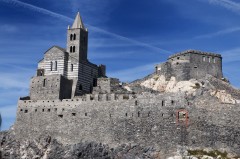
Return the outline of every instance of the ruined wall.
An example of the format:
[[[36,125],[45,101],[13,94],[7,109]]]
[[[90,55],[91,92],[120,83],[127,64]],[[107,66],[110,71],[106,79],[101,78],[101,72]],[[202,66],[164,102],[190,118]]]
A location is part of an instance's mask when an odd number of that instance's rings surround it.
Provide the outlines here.
[[[190,62],[191,60],[190,67],[190,76],[193,78],[199,79],[206,76],[206,74],[209,74],[219,79],[223,78],[222,69],[222,58],[218,56],[214,56],[210,54],[191,54],[190,58],[191,56]]]
[[[170,56],[167,62],[160,64],[156,66],[156,73],[165,76],[168,81],[173,75],[179,81],[186,81],[192,79],[200,79],[204,77],[208,74],[209,74],[219,79],[223,78],[222,69],[222,59],[221,55],[191,50],[184,52],[180,53]]]
[[[239,126],[240,120],[238,116],[240,109],[239,105],[220,104],[215,98],[209,97],[209,93],[195,99],[189,99],[183,95],[165,94],[158,95],[150,94],[136,95],[131,95],[127,99],[122,95],[108,94],[88,96],[81,98],[68,100],[28,101],[19,100],[17,118],[14,128],[20,139],[26,137],[34,137],[42,133],[48,134],[65,143],[76,143],[80,141],[94,141],[108,144],[114,146],[121,144],[137,143],[149,146],[156,146],[166,153],[176,150],[177,146],[205,147],[218,148],[224,148],[233,150],[239,154],[240,146]]]

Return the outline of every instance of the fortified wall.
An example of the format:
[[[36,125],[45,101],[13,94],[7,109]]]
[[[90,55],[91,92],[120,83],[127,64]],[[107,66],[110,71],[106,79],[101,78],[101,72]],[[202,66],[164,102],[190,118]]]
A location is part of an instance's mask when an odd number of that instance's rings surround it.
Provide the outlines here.
[[[156,71],[154,71],[158,74],[164,75],[169,81],[172,76],[174,76],[179,81],[186,81],[192,79],[199,79],[203,78],[207,74],[209,74],[219,79],[223,78],[222,69],[222,58],[220,54],[217,54],[199,51],[193,50],[186,50],[188,51],[181,52],[173,55],[169,57],[167,62],[160,64],[156,66]]]
[[[240,105],[222,104],[207,94],[200,98],[188,99],[185,95],[167,94],[153,94],[147,93],[140,95],[123,95],[117,94],[87,95],[81,98],[58,100],[40,100],[36,101],[28,100],[19,100],[17,114],[17,119],[14,128],[20,140],[27,138],[34,138],[42,134],[48,134],[53,137],[66,144],[71,144],[83,141],[94,141],[107,144],[114,146],[122,144],[142,144],[148,146],[154,146],[158,148],[165,154],[175,152],[179,146],[197,147],[198,148],[209,147],[219,149],[231,150],[239,154],[240,145],[239,126],[240,120],[238,116],[240,112]],[[199,90],[199,94],[204,93]]]
[[[84,141],[93,141],[110,145],[113,147],[123,144],[141,144],[147,146],[153,146],[159,149],[162,154],[169,154],[177,151],[179,147],[202,148],[210,147],[216,149],[222,149],[231,151],[240,154],[240,120],[239,116],[240,110],[240,104],[229,104],[223,103],[209,93],[208,88],[200,86],[195,88],[194,94],[186,94],[186,92],[164,93],[149,91],[142,91],[136,92],[125,89],[118,79],[106,77],[104,65],[96,65],[89,62],[87,58],[87,30],[84,26],[79,13],[78,13],[73,26],[68,28],[67,41],[67,48],[63,49],[58,47],[53,47],[45,53],[44,59],[39,62],[36,75],[31,79],[30,86],[30,95],[19,99],[18,103],[17,116],[16,121],[13,128],[19,140],[24,140],[27,138],[33,139],[42,134],[47,134],[64,144],[72,144]],[[222,69],[222,55],[190,50],[169,57],[167,62],[157,65],[155,74],[164,75],[169,81],[173,76],[179,81],[186,81],[192,79],[202,79],[208,75],[212,76],[207,81],[219,85],[223,88],[228,87],[221,79],[223,78]],[[229,91],[239,98],[239,92],[233,89]]]

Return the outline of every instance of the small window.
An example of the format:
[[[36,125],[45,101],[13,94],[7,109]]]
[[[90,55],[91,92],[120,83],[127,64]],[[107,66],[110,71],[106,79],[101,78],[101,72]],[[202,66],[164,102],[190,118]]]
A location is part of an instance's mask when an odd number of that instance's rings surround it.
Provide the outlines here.
[[[63,115],[58,115],[58,117],[63,118]]]
[[[181,120],[186,120],[187,117],[187,113],[185,111],[182,111],[178,112],[178,119]]]
[[[82,90],[82,85],[80,83],[79,88],[79,90]]]
[[[42,112],[44,112],[44,109],[42,109]]]
[[[70,41],[73,40],[73,35],[71,33],[70,37]]]
[[[44,79],[43,82],[43,87],[47,86],[46,85],[46,79]]]
[[[202,58],[204,62],[206,61],[206,57],[204,55],[203,58]]]
[[[150,112],[148,112],[148,117],[150,117]]]
[[[126,112],[125,116],[127,117],[128,115]]]
[[[24,113],[28,113],[28,110],[25,110]]]
[[[55,71],[57,71],[57,61],[55,61]]]
[[[73,69],[74,65],[72,63],[71,65],[71,72],[73,72]]]
[[[53,71],[53,62],[51,60],[50,66],[50,70]]]
[[[57,108],[55,108],[55,112],[57,112]]]
[[[136,107],[138,105],[138,101],[136,99],[135,104]]]
[[[138,117],[140,117],[140,112],[138,112]]]
[[[162,106],[165,106],[165,101],[163,99],[162,104]]]
[[[199,68],[196,66],[194,66],[194,68]]]
[[[72,49],[73,49],[71,45],[70,47],[70,53],[72,53]]]
[[[73,35],[73,40],[76,40],[76,34]]]
[[[171,104],[174,105],[174,100],[173,101],[172,99]]]
[[[35,112],[37,112],[37,109],[35,109]]]
[[[85,116],[87,116],[87,113],[85,113]]]
[[[181,57],[177,57],[178,61],[180,58]]]
[[[76,116],[76,113],[72,113],[72,116]]]
[[[50,112],[50,109],[48,109],[48,112]]]

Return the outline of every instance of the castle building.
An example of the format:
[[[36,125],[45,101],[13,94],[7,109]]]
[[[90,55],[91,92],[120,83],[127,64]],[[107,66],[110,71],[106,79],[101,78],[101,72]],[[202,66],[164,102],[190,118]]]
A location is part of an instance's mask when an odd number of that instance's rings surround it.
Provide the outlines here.
[[[88,61],[88,32],[87,28],[83,25],[82,19],[79,12],[78,12],[73,24],[72,27],[68,27],[67,32],[67,47],[66,49],[56,46],[51,47],[50,49],[45,52],[44,57],[38,64],[37,75],[31,79],[30,88],[30,100],[47,99],[67,99],[87,93],[91,93],[94,86],[96,86],[98,76],[99,77],[105,77],[105,65],[100,65],[98,66]]]
[[[219,79],[223,79],[222,66],[222,56],[219,54],[217,54],[205,52],[194,50],[188,50],[173,55],[169,57],[167,61],[156,66],[156,73],[164,75],[169,81],[172,76],[174,76],[179,81],[186,81],[192,79],[200,79],[204,77],[208,74],[213,76]]]

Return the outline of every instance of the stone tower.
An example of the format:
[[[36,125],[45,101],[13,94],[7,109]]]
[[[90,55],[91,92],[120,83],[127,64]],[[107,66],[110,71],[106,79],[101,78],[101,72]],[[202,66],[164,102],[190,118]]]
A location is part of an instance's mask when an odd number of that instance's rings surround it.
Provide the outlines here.
[[[67,35],[67,52],[69,52],[71,56],[75,58],[80,61],[85,61],[87,60],[88,44],[88,32],[86,28],[85,28],[81,17],[79,12],[78,12],[73,24],[71,28],[69,27],[68,26]]]

